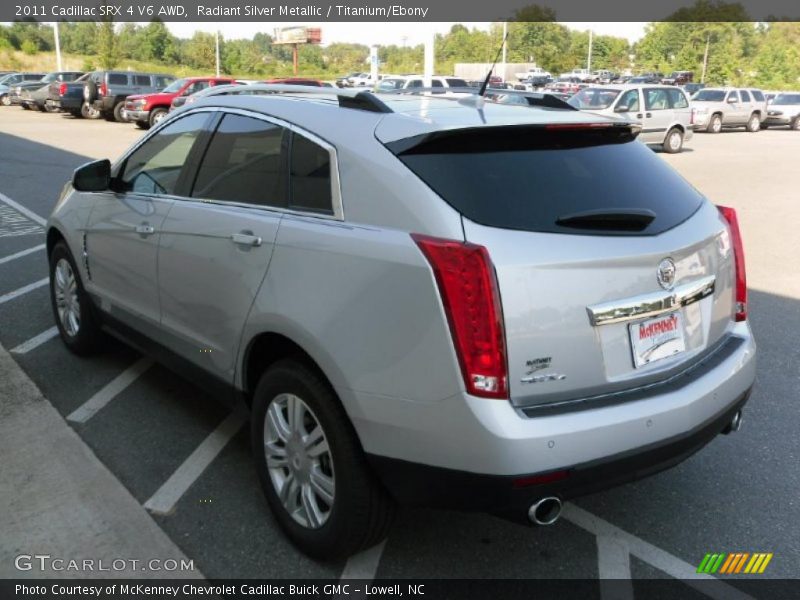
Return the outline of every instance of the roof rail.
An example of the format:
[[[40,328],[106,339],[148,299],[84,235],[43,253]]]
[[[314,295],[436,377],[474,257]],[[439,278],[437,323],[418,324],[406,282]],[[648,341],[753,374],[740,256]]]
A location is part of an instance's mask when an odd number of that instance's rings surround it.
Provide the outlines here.
[[[484,97],[489,98],[500,95],[509,95],[522,96],[528,99],[528,105],[569,110],[579,110],[570,104],[546,91],[542,92],[531,92],[502,88],[487,87]],[[479,88],[469,87],[453,87],[447,88],[437,87],[435,88],[407,88],[395,90],[388,90],[379,93],[412,95],[432,93],[442,98],[454,99],[456,95],[464,96],[469,95],[479,95]]]
[[[394,111],[373,93],[363,90],[348,90],[328,87],[278,84],[247,84],[245,85],[235,85],[215,86],[197,93],[198,98],[225,95],[260,94],[280,94],[336,97],[340,107],[383,113],[390,113]]]

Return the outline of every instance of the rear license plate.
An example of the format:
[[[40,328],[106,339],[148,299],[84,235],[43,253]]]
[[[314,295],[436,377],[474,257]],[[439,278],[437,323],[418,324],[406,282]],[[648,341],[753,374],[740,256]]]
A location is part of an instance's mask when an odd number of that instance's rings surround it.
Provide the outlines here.
[[[637,323],[628,325],[635,368],[638,368],[651,363],[685,351],[685,344],[682,317],[679,313],[675,312]]]

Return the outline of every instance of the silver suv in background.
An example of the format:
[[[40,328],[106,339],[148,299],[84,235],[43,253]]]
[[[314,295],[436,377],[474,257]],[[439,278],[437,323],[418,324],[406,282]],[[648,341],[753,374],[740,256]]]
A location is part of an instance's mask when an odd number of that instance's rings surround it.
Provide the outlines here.
[[[563,500],[651,474],[680,462],[720,434],[737,429],[754,380],[756,346],[749,327],[744,255],[735,210],[711,203],[636,139],[640,126],[577,110],[548,97],[530,108],[466,100],[462,97],[398,95],[290,86],[219,87],[156,125],[112,166],[106,159],[76,169],[47,222],[51,302],[62,341],[75,353],[95,351],[105,330],[135,343],[205,388],[242,401],[251,411],[251,445],[263,490],[281,528],[298,546],[313,556],[344,557],[385,537],[396,502],[486,511],[530,524],[548,525],[557,521]]]
[[[694,127],[698,130],[702,130],[712,133],[718,133],[724,128],[744,127],[748,132],[756,132],[760,130],[761,124],[767,117],[767,100],[762,91],[757,89],[733,88],[705,88],[695,93],[691,99],[692,108],[694,113]]]
[[[763,128],[774,126],[788,126],[792,129],[796,130],[800,130],[800,92],[781,92],[771,101],[768,107],[767,119],[762,125]]]
[[[682,89],[667,85],[636,85],[624,84],[620,85],[595,86],[582,89],[568,100],[569,104],[579,109],[613,117],[618,117],[631,122],[640,123],[642,127],[639,140],[647,144],[657,146],[669,153],[676,153],[681,151],[685,142],[690,141],[693,134],[692,115],[688,97]]]

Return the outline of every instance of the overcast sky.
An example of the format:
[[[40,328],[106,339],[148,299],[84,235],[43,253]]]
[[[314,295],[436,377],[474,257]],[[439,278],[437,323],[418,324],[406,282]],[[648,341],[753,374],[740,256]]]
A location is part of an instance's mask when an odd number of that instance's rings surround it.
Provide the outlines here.
[[[449,22],[429,23],[353,23],[329,22],[327,23],[306,23],[307,27],[321,27],[323,43],[344,42],[385,45],[415,45],[423,42],[426,35],[431,29],[437,33],[447,32],[454,23]],[[170,30],[179,37],[191,37],[196,30],[211,32],[218,28],[225,39],[250,38],[256,33],[261,32],[272,34],[277,27],[302,25],[296,22],[290,23],[265,22],[261,23],[183,23],[166,23]],[[623,37],[632,42],[637,40],[643,36],[646,23],[563,23],[572,29],[585,30],[592,28],[595,34]],[[463,23],[467,26],[488,29],[491,23]]]

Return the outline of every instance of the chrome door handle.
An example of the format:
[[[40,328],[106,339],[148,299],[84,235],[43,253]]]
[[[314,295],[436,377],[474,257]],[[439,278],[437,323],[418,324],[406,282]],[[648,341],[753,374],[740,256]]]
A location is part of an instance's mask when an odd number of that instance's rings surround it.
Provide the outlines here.
[[[151,225],[144,223],[146,224],[137,225],[135,228],[136,233],[143,235],[152,235],[155,231],[154,227],[150,226]]]
[[[262,245],[262,239],[261,237],[246,233],[235,233],[231,235],[231,239],[235,244],[255,247]]]

